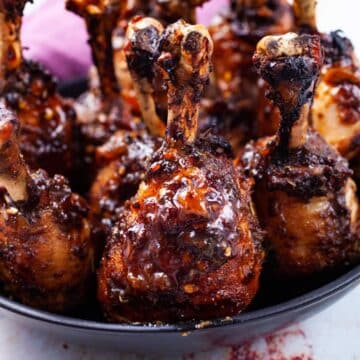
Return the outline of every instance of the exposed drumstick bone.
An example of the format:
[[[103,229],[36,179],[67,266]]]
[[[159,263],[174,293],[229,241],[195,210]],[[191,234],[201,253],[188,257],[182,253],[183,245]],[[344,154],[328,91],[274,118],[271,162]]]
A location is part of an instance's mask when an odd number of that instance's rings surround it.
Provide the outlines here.
[[[299,36],[294,33],[290,33],[280,36],[268,36],[259,41],[254,59],[255,65],[263,79],[268,82],[271,87],[270,95],[275,104],[280,108],[282,118],[278,133],[279,139],[279,147],[284,149],[300,147],[306,140],[310,108],[313,96],[314,87],[322,64],[322,56],[320,40],[319,36],[303,35]]]
[[[22,52],[20,38],[21,23],[23,10],[28,0],[0,0],[0,78],[4,79],[8,71],[16,69],[21,63],[22,59]]]
[[[146,18],[136,17],[129,23],[126,35],[127,42],[124,48],[129,70],[134,81],[134,86],[137,96],[144,121],[151,133],[157,136],[164,136],[165,132],[165,126],[156,111],[156,107],[154,99],[154,89],[153,85],[154,71],[154,63],[159,55],[158,49],[159,45],[160,37],[164,29],[160,22],[152,18]]]
[[[67,0],[66,5],[67,9],[75,13],[84,18],[90,36],[89,41],[91,46],[93,59],[98,71],[102,95],[107,98],[113,99],[119,96],[120,89],[116,78],[113,58],[112,35],[123,8],[126,4],[126,1],[116,0]]]
[[[198,125],[198,119],[200,99],[205,87],[209,81],[210,63],[213,48],[213,44],[210,36],[206,28],[201,25],[190,25],[181,20],[169,26],[165,31],[162,37],[161,44],[161,54],[158,60],[159,69],[167,83],[168,89],[168,113],[167,136],[168,141],[174,141],[182,143],[192,143],[196,137]]]

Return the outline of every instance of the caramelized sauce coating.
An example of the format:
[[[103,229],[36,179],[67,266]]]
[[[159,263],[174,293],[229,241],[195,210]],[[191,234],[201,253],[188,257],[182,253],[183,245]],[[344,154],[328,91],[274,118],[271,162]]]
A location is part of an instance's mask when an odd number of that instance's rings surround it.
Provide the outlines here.
[[[57,92],[56,83],[52,76],[37,63],[23,59],[20,40],[20,34],[22,11],[27,1],[0,1],[1,50],[1,78],[0,95],[2,104],[15,111],[21,124],[20,147],[27,163],[33,169],[43,168],[52,175],[56,173],[69,175],[74,166],[74,149],[75,138],[73,129],[76,121],[76,116],[71,103],[62,99]]]
[[[288,34],[278,37],[266,37],[259,42],[254,60],[259,73],[271,87],[270,97],[279,108],[281,115],[281,123],[275,140],[260,142],[245,154],[246,166],[256,166],[257,186],[255,190],[255,200],[260,221],[266,231],[272,270],[284,277],[293,277],[309,275],[325,270],[341,266],[352,260],[358,246],[359,210],[355,184],[352,180],[347,161],[338,154],[318,133],[308,128],[308,119],[316,81],[322,64],[320,39],[318,36]]]
[[[49,311],[62,312],[71,310],[82,304],[87,300],[93,269],[94,248],[90,239],[90,227],[86,218],[88,210],[85,201],[79,196],[71,192],[67,180],[58,174],[50,178],[45,171],[30,172],[24,162],[19,150],[19,121],[9,112],[1,108],[0,113],[0,256],[0,279],[6,291],[13,297],[28,305]]]
[[[151,165],[135,197],[126,203],[124,212],[107,243],[98,276],[98,297],[108,321],[161,321],[166,322],[196,318],[203,319],[234,314],[244,309],[252,300],[258,288],[258,281],[262,263],[261,234],[255,217],[251,211],[251,200],[247,187],[243,186],[229,156],[231,152],[228,143],[221,138],[209,135],[205,138],[196,136],[198,111],[201,94],[208,80],[212,47],[211,38],[203,26],[192,26],[180,21],[166,28],[161,41],[161,54],[157,62],[168,85],[168,125],[166,142],[152,158]]]

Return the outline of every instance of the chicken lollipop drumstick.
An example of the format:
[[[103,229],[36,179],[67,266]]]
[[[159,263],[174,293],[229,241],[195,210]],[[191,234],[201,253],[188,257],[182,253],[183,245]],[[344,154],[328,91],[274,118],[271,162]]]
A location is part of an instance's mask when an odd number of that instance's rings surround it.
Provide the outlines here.
[[[165,132],[165,125],[161,120],[156,108],[156,102],[153,83],[155,75],[154,70],[154,62],[159,55],[158,51],[160,36],[163,31],[163,27],[160,22],[152,18],[135,17],[128,25],[126,36],[126,44],[124,48],[128,66],[133,82],[144,121],[151,133],[155,135],[164,136]]]
[[[85,202],[77,195],[72,193],[65,178],[59,175],[51,178],[42,170],[33,173],[28,170],[20,154],[18,142],[19,134],[19,124],[13,114],[0,108],[0,222],[1,226],[0,241],[0,279],[7,291],[14,297],[26,304],[49,311],[62,312],[72,309],[86,301],[93,269],[93,246],[90,239],[89,225],[86,219],[87,209]]]
[[[356,57],[351,41],[345,37],[338,31],[332,32],[328,34],[318,32],[316,22],[316,0],[309,0],[304,2],[295,0],[294,5],[297,12],[297,19],[298,25],[301,31],[306,32],[316,33],[320,35],[322,44],[324,51],[324,62],[315,94],[312,112],[312,125],[328,143],[335,147],[344,157],[350,160],[354,159],[360,155],[360,71],[358,59]]]
[[[76,105],[82,141],[85,163],[90,166],[90,170],[94,165],[94,155],[96,147],[106,142],[114,132],[120,129],[131,129],[134,125],[128,108],[126,107],[121,98],[121,91],[116,78],[113,59],[112,34],[124,5],[124,1],[116,0],[107,1],[103,0],[67,0],[66,4],[67,9],[83,17],[86,23],[89,36],[89,40],[92,51],[92,55],[97,71],[96,82],[93,78],[90,91],[82,95]]]
[[[248,305],[257,291],[262,255],[257,223],[250,209],[250,196],[240,184],[235,170],[228,156],[229,146],[225,141],[215,137],[201,138],[196,137],[196,127],[200,97],[208,80],[212,42],[204,26],[191,26],[180,20],[166,29],[161,42],[161,53],[158,63],[160,70],[167,81],[169,106],[166,144],[154,155],[151,165],[135,197],[127,203],[125,211],[107,244],[98,276],[99,283],[98,296],[107,318],[113,321],[171,321],[194,318],[209,318],[237,313]]]
[[[111,41],[112,33],[115,27],[123,5],[126,1],[116,0],[99,0],[95,1],[91,0],[67,0],[67,9],[75,13],[84,18],[89,36],[89,42],[91,47],[93,60],[96,66],[98,73],[102,96],[110,98],[117,98],[119,93],[118,86],[115,75],[112,54],[113,54]]]
[[[252,58],[257,42],[264,36],[268,35],[285,33],[293,29],[293,14],[290,6],[286,0],[231,0],[230,11],[216,17],[210,27],[210,32],[214,40],[214,70],[213,89],[206,104],[209,109],[210,118],[215,118],[217,127],[231,142],[235,150],[251,137],[254,129],[254,119],[258,111],[259,89],[257,72],[253,70]]]
[[[161,143],[161,139],[158,135],[164,135],[165,126],[159,117],[156,111],[152,83],[154,62],[158,55],[158,47],[163,28],[156,19],[136,17],[129,23],[125,49],[128,65],[133,78],[135,87],[137,91],[144,122],[150,132],[143,130],[131,131],[121,130],[117,132],[103,145],[96,149],[96,163],[99,170],[90,191],[90,203],[93,214],[110,230],[115,221],[123,210],[124,202],[132,197],[137,191],[140,183],[143,179],[150,158]]]
[[[122,88],[122,97],[132,106],[132,110],[136,113],[138,109],[138,99],[133,87],[133,80],[130,75],[124,51],[124,46],[126,42],[126,30],[131,19],[135,16],[149,16],[154,18],[161,22],[165,26],[178,20],[182,19],[190,23],[196,23],[196,8],[208,0],[148,0],[144,1],[138,0],[132,0],[130,1],[124,1],[123,9],[116,28],[113,34],[114,58],[115,70],[118,81]],[[161,94],[165,93],[161,89],[161,84],[159,84],[159,90]],[[166,94],[164,94],[165,100],[161,99],[161,102],[166,102]],[[157,106],[161,105],[157,101]]]
[[[322,63],[320,37],[308,35],[299,36],[290,33],[279,37],[273,36],[266,37],[259,42],[254,60],[259,73],[271,88],[271,97],[280,110],[281,118],[276,145],[272,147],[267,159],[264,175],[255,192],[256,203],[260,220],[265,228],[276,270],[284,276],[301,276],[319,272],[325,269],[340,266],[350,260],[356,247],[358,233],[359,212],[355,185],[350,177],[351,173],[345,160],[314,131],[308,128],[308,120],[315,85]]]
[[[316,22],[316,0],[294,0],[294,7],[297,26],[300,33],[319,34],[324,52],[324,63],[321,68],[320,77],[316,87],[313,106],[311,111],[312,125],[327,142],[338,150],[340,154],[349,160],[355,159],[360,153],[360,146],[359,142],[360,132],[360,69],[351,42],[338,31],[328,33],[319,33]],[[258,121],[259,135],[271,135],[276,131],[280,119],[280,115],[276,108],[272,107],[266,101],[262,108],[268,111],[258,110]]]
[[[51,174],[57,173],[69,175],[74,165],[74,138],[73,129],[75,122],[75,113],[69,102],[64,100],[58,95],[55,82],[51,75],[43,69],[39,64],[23,59],[20,38],[20,33],[22,13],[27,0],[0,0],[0,7],[0,90],[1,102],[17,113],[21,126],[19,142],[21,150],[29,166],[34,169],[43,168]]]

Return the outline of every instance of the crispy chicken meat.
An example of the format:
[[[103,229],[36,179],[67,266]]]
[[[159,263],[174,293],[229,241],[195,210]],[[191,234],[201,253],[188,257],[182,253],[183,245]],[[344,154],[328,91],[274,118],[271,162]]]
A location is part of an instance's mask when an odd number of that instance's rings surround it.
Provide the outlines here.
[[[300,33],[318,34],[321,38],[321,42],[324,53],[324,61],[315,93],[311,114],[313,127],[329,144],[333,146],[347,159],[355,161],[360,154],[360,71],[357,59],[351,42],[339,31],[328,33],[319,33],[316,24],[316,0],[295,0],[294,4],[297,26]],[[259,135],[271,135],[275,133],[280,121],[280,112],[269,104],[269,101],[264,99],[265,104],[259,107],[266,110],[258,112]]]
[[[108,1],[104,0],[67,0],[66,4],[67,9],[83,17],[86,23],[93,60],[97,70],[97,75],[92,77],[89,91],[81,96],[76,105],[76,109],[77,113],[81,136],[81,142],[83,149],[83,161],[90,171],[95,172],[94,160],[96,147],[102,145],[117,131],[121,129],[130,130],[136,128],[136,123],[132,117],[129,109],[122,100],[121,95],[121,90],[116,78],[113,58],[112,37],[112,33],[115,27],[124,2],[117,0]]]
[[[275,138],[259,140],[258,145],[248,148],[242,159],[249,164],[256,164],[255,169],[258,180],[255,192],[255,201],[260,221],[266,231],[272,268],[284,277],[304,276],[339,267],[351,261],[359,250],[359,207],[354,183],[346,160],[342,157],[315,131],[308,127],[310,110],[314,94],[314,87],[322,65],[322,53],[320,39],[317,35],[298,35],[291,33],[281,36],[267,36],[258,43],[254,60],[258,72],[271,88],[270,96],[281,112],[281,122]]]
[[[22,13],[27,0],[0,0],[0,102],[5,106],[16,112],[21,124],[21,128],[19,142],[21,151],[28,165],[33,169],[43,168],[51,174],[59,173],[65,175],[69,175],[74,166],[74,127],[76,116],[73,107],[69,102],[62,99],[57,92],[56,83],[53,77],[37,63],[23,59],[20,36]]]
[[[67,180],[58,174],[50,178],[44,170],[33,172],[28,169],[21,155],[19,143],[21,137],[19,123],[13,113],[1,108],[0,113],[0,274],[0,280],[7,292],[13,297],[30,306],[56,312],[64,312],[75,308],[87,300],[93,271],[93,261],[94,251],[90,236],[90,228],[87,218],[87,207],[85,201],[79,196],[71,192]]]
[[[264,35],[280,34],[293,30],[293,14],[290,6],[286,0],[232,0],[228,11],[216,17],[209,29],[214,41],[214,71],[213,88],[205,104],[210,114],[209,119],[205,122],[204,126],[212,125],[215,118],[215,126],[230,139],[234,149],[248,140],[252,134],[254,118],[258,110],[258,76],[253,67],[252,58],[257,43]]]
[[[153,157],[151,164],[135,197],[126,203],[125,210],[107,244],[98,275],[98,297],[108,320],[115,321],[171,321],[195,318],[202,319],[234,314],[242,310],[250,303],[258,288],[258,280],[262,262],[261,235],[256,219],[251,210],[251,201],[247,188],[242,185],[229,156],[230,149],[226,141],[216,136],[198,137],[196,133],[200,98],[209,76],[212,42],[206,29],[200,25],[189,25],[182,20],[167,27],[161,38],[160,53],[157,64],[166,81],[168,90],[168,118],[166,142]]]
[[[163,28],[160,22],[152,18],[135,17],[129,24],[127,32],[125,52],[140,106],[142,117],[147,128],[134,131],[119,130],[103,145],[96,149],[96,163],[99,170],[96,178],[92,185],[89,196],[92,211],[100,222],[110,230],[123,210],[124,202],[135,195],[147,169],[149,161],[155,151],[160,147],[165,131],[165,126],[156,111],[155,100],[151,83],[154,76],[154,63],[158,56],[158,49]]]

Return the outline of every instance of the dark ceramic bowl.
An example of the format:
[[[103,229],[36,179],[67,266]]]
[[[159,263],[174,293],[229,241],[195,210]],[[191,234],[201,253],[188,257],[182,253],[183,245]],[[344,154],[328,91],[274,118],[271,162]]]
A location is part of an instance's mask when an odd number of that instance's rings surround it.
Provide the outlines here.
[[[147,354],[172,354],[187,353],[208,350],[214,347],[238,345],[247,340],[271,332],[295,321],[304,319],[323,310],[342,297],[350,290],[360,283],[360,264],[344,274],[322,286],[305,294],[275,305],[266,306],[255,310],[251,310],[233,317],[204,322],[186,322],[177,324],[161,325],[146,325],[108,324],[100,321],[88,320],[57,315],[37,310],[10,300],[5,297],[0,296],[0,310],[7,316],[29,327],[58,335],[62,341],[72,342],[130,353]],[[288,294],[287,288],[282,288],[284,293]]]
[[[360,264],[358,266],[322,277],[309,279],[305,282],[295,281],[291,283],[281,284],[273,279],[262,279],[261,290],[251,307],[248,311],[231,318],[219,319],[213,321],[195,322],[188,322],[165,325],[146,325],[108,324],[103,322],[96,307],[91,307],[80,314],[76,314],[72,317],[61,316],[37,310],[0,296],[0,309],[7,317],[12,318],[26,326],[59,335],[63,341],[76,342],[86,345],[102,347],[124,352],[144,354],[154,354],[187,353],[207,350],[213,347],[239,345],[243,342],[257,336],[265,334],[298,320],[304,319],[324,309],[339,299],[360,282]],[[62,88],[62,93],[69,96],[75,96],[86,89],[86,82],[80,80],[67,85]]]

